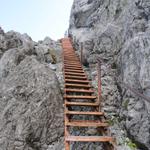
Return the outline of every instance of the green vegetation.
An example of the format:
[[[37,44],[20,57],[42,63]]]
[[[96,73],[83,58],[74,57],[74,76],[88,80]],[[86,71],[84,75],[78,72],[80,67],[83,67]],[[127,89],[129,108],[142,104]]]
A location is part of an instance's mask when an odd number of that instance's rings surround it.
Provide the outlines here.
[[[127,100],[124,100],[122,105],[125,110],[129,109],[128,108],[129,103],[129,99],[125,99]]]
[[[126,137],[125,144],[133,150],[136,150],[137,148],[136,144],[131,141],[131,139],[127,138]]]
[[[120,119],[118,118],[120,117],[114,117],[114,116],[108,120],[107,119],[107,123],[111,126],[115,125],[113,124],[118,124]]]

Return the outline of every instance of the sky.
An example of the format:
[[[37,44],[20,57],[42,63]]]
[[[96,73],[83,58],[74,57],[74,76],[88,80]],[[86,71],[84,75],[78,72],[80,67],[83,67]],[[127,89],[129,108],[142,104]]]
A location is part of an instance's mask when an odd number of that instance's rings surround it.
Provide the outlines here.
[[[6,32],[12,30],[22,33],[26,33],[35,41],[42,40],[47,36],[48,36],[53,39],[56,40],[63,37],[65,32],[68,28],[69,24],[69,20],[71,8],[72,6],[73,0],[0,0],[0,6],[1,4],[0,13],[0,25],[4,30]]]

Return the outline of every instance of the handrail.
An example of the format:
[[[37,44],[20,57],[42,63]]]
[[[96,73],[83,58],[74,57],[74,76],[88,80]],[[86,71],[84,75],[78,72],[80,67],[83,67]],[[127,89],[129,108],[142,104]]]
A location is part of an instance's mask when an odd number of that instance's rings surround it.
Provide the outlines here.
[[[133,93],[137,95],[148,102],[150,102],[150,97],[145,96],[144,94],[140,93],[135,89],[131,87],[127,84],[122,81],[120,81],[116,78],[115,78],[117,82],[118,82],[123,85],[126,89],[128,89],[133,92]],[[102,64],[102,60],[99,56],[99,58],[96,59],[99,60]],[[99,68],[100,68],[100,67],[99,66]]]
[[[80,53],[81,51],[80,58],[81,63],[83,63],[83,42],[81,42]]]
[[[120,84],[121,84],[126,88],[133,92],[135,94],[142,98],[148,102],[150,102],[150,97],[145,96],[144,94],[140,93],[135,89],[131,87],[127,84],[121,81],[120,80]],[[117,79],[116,78],[116,80],[117,80]]]
[[[99,110],[101,110],[101,60],[97,58],[97,72],[98,86],[98,100],[99,106]]]
[[[97,58],[97,70],[98,84],[98,96],[99,110],[101,110],[101,105],[100,107],[101,101],[101,64],[102,60],[98,57]],[[82,65],[83,62],[83,42],[81,42],[80,53],[80,59]]]
[[[102,59],[99,57],[97,57],[97,69],[98,83],[98,101],[100,104],[101,100],[101,69]],[[148,102],[150,102],[150,97],[145,96],[144,94],[140,93],[135,89],[131,87],[127,84],[121,81],[120,81],[116,78],[115,78],[117,82],[118,82],[123,85],[123,86],[131,91],[135,94],[137,95]],[[81,43],[81,49],[80,58],[82,64],[83,62],[83,43]]]

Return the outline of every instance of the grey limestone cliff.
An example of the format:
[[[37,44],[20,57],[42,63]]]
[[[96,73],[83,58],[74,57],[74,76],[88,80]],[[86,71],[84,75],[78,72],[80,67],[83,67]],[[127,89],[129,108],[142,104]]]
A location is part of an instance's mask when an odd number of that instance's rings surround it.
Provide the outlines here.
[[[96,56],[100,57],[102,61],[102,83],[104,103],[104,108],[111,119],[112,116],[119,119],[119,125],[126,133],[126,134],[132,141],[131,143],[127,142],[130,146],[136,147],[132,142],[136,143],[137,147],[142,150],[150,150],[150,103],[142,99],[120,84],[121,81],[136,89],[140,93],[142,93],[148,97],[150,97],[150,0],[74,0],[71,13],[70,20],[69,34],[72,38],[76,49],[80,51],[81,41],[83,45],[84,63],[89,66],[96,63]],[[95,71],[91,67],[91,72]]]
[[[60,84],[62,81],[60,66],[61,68],[60,55],[61,47],[59,42],[56,42],[47,37],[43,41],[35,42],[26,34],[22,34],[12,31],[5,33],[0,27],[0,150],[54,150],[58,149],[59,150],[63,149],[63,102],[62,93],[60,88]]]

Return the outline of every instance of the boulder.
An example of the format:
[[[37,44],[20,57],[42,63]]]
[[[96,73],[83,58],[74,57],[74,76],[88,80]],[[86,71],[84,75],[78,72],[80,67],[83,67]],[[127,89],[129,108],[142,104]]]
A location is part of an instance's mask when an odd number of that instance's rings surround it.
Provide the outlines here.
[[[46,150],[52,144],[57,141],[61,137],[63,136],[63,100],[56,75],[46,64],[42,64],[36,60],[36,56],[27,56],[24,60],[19,63],[0,83],[0,144],[0,150],[8,149],[9,150],[15,149],[18,150]]]

